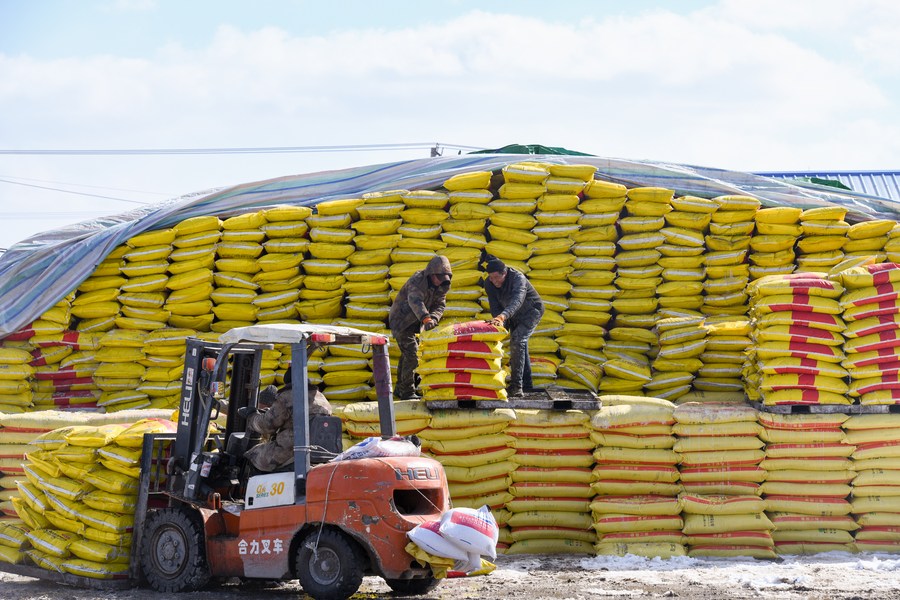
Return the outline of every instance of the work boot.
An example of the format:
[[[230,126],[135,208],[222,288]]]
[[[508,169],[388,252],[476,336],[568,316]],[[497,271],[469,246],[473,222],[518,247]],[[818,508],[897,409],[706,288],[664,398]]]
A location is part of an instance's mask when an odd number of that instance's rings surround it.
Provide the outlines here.
[[[522,388],[516,387],[510,387],[507,391],[508,398],[517,398],[524,397],[524,393]]]
[[[400,400],[421,400],[423,397],[414,391],[406,394],[398,395]]]

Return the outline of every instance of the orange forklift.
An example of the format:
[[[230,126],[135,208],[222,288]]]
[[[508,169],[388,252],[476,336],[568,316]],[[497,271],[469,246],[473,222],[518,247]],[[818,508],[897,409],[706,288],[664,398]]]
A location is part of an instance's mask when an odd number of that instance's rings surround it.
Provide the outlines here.
[[[407,595],[425,594],[438,584],[431,570],[420,565],[405,550],[408,530],[424,522],[438,519],[450,508],[447,481],[441,464],[426,457],[386,457],[328,461],[341,450],[341,423],[338,417],[322,416],[309,417],[307,359],[318,347],[333,345],[355,345],[371,351],[382,438],[396,436],[387,337],[347,327],[301,324],[270,324],[236,328],[222,335],[218,344],[190,337],[187,342],[177,433],[145,436],[132,548],[131,578],[161,592],[197,591],[213,579],[270,580],[299,580],[304,591],[317,600],[343,600],[357,592],[365,574],[381,576],[393,591]],[[294,460],[288,471],[256,474],[242,454],[259,439],[248,431],[238,409],[256,406],[263,351],[281,343],[291,345],[294,445]],[[209,434],[211,421],[221,422],[220,413],[226,413],[224,433]]]

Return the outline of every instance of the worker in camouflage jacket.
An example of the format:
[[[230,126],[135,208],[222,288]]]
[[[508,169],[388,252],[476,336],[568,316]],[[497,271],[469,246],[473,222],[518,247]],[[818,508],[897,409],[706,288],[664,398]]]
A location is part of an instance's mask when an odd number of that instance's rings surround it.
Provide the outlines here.
[[[522,272],[505,265],[501,260],[491,256],[485,265],[489,280],[484,284],[492,318],[488,322],[495,325],[505,327],[510,331],[509,360],[510,375],[507,391],[509,397],[523,397],[523,389],[529,389],[533,386],[528,343],[544,313],[543,303],[538,293]]]
[[[389,324],[393,336],[400,350],[400,356],[395,396],[401,399],[418,399],[416,392],[416,370],[418,366],[418,344],[416,336],[421,330],[430,330],[436,327],[443,315],[452,276],[450,261],[445,256],[435,256],[429,262],[425,269],[418,271],[407,280],[400,290],[390,309]]]
[[[247,432],[254,431],[260,434],[265,439],[245,452],[245,458],[260,472],[271,472],[294,463],[293,402],[290,369],[285,375],[286,384],[279,392],[273,384],[261,391],[257,402],[261,410],[256,410],[251,407],[246,407],[237,412],[247,418]],[[331,405],[315,385],[310,385],[308,391],[309,418],[319,415],[332,415]]]

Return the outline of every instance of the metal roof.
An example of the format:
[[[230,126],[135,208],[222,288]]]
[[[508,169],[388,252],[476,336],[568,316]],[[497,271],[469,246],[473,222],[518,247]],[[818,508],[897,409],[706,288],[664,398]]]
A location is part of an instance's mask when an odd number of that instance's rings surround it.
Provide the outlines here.
[[[778,172],[757,172],[756,175],[786,180],[815,177],[820,179],[835,180],[840,182],[854,191],[870,195],[893,200],[900,202],[900,171],[812,171],[792,172],[780,171]]]

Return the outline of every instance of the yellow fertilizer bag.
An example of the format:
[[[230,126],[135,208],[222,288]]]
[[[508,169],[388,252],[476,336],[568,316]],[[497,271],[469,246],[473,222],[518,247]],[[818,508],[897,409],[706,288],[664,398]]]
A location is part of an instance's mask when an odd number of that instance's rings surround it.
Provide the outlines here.
[[[492,174],[490,171],[478,171],[474,172],[457,174],[451,177],[444,182],[443,187],[449,191],[455,191],[482,188],[488,188],[490,185]]]
[[[682,530],[685,535],[724,533],[739,531],[770,531],[776,529],[764,512],[749,514],[692,514],[688,513],[684,515],[684,526]]]
[[[126,448],[141,448],[143,443],[143,438],[145,434],[175,433],[176,425],[173,421],[161,419],[142,419],[122,429],[114,438],[115,443]]]
[[[548,169],[542,166],[530,163],[521,162],[507,165],[503,167],[501,171],[506,182],[513,183],[542,184],[550,174]]]
[[[604,395],[599,397],[604,407],[592,416],[591,424],[593,428],[598,430],[651,425],[671,425],[674,421],[672,415],[675,405],[667,400],[637,396],[619,395]]]
[[[449,344],[459,342],[494,342],[503,340],[507,334],[505,328],[492,325],[483,321],[470,321],[459,323],[455,323],[434,329],[421,335],[421,345],[432,345]]]
[[[735,496],[725,495],[696,495],[684,493],[678,496],[683,508],[683,512],[687,514],[712,515],[736,515],[756,513],[762,513],[766,508],[765,500],[756,495],[739,495]]]

